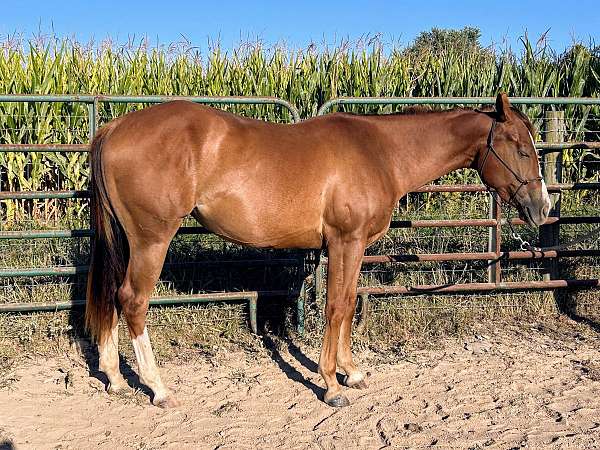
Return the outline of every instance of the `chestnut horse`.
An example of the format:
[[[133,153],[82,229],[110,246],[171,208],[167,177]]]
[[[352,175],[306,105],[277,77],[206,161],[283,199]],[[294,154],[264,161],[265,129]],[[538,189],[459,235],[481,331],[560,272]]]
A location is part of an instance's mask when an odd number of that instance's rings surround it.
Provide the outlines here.
[[[365,248],[387,232],[393,209],[403,195],[458,168],[476,168],[484,182],[505,201],[515,205],[530,226],[544,223],[551,205],[541,174],[529,119],[511,106],[505,93],[497,96],[495,112],[468,109],[367,116],[339,113],[313,118],[297,124],[276,124],[242,117],[185,101],[174,101],[127,114],[100,128],[91,145],[92,171],[92,213],[96,229],[87,295],[86,324],[99,346],[99,367],[109,377],[109,393],[128,386],[119,370],[117,322],[121,313],[125,318],[137,358],[140,379],[154,392],[153,403],[164,408],[178,405],[177,398],[160,380],[145,322],[150,296],[161,272],[168,246],[186,216],[191,215],[212,232],[232,242],[257,247],[318,249],[327,248],[329,258],[327,282],[326,325],[318,368],[327,387],[323,401],[334,407],[350,404],[336,378],[336,364],[346,375],[344,385],[356,388],[366,388],[365,378],[352,359],[350,340],[356,301],[357,281]]]

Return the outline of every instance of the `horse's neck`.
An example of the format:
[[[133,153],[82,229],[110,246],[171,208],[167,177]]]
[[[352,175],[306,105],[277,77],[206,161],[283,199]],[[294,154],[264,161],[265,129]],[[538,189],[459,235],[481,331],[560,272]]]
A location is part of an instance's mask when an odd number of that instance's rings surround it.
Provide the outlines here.
[[[389,161],[390,170],[395,172],[393,176],[397,184],[396,189],[400,196],[457,169],[471,166],[476,156],[478,148],[485,143],[489,122],[483,114],[467,110],[447,113],[434,113],[410,115],[393,115],[376,122],[385,144],[380,150],[385,153]]]

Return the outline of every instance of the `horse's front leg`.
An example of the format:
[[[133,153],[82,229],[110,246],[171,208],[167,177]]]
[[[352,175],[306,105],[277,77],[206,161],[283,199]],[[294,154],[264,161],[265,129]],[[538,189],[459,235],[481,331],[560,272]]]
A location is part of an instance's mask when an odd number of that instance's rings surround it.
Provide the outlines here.
[[[336,363],[339,359],[338,352],[338,344],[340,340],[340,332],[351,305],[353,310],[356,299],[356,287],[366,240],[358,237],[342,235],[328,239],[328,266],[326,316],[326,325],[319,365],[319,372],[323,377],[327,387],[324,399],[327,404],[338,407],[350,405],[348,399],[342,394],[342,390],[337,380],[336,373]],[[347,364],[345,351],[342,356],[342,363]],[[352,367],[347,365],[342,369],[352,371]],[[349,330],[343,333],[344,339]]]
[[[341,327],[338,346],[337,361],[337,365],[343,370],[346,375],[343,382],[346,386],[358,389],[363,389],[367,388],[365,377],[354,362],[351,349],[351,338],[353,321],[355,313],[357,299],[356,292],[356,283],[353,283],[352,291],[349,295],[344,316]]]

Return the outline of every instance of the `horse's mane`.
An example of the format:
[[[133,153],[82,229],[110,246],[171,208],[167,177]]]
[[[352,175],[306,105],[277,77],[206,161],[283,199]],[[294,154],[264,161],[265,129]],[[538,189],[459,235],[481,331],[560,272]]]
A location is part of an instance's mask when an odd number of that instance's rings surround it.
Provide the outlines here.
[[[441,114],[459,111],[477,111],[485,113],[494,113],[495,111],[494,107],[488,106],[481,108],[458,107],[447,109],[434,109],[430,107],[419,105],[411,105],[403,108],[399,111],[385,115],[413,115],[436,114]],[[525,125],[532,136],[535,136],[536,130],[527,115],[517,108],[511,105],[511,110],[518,118],[522,120]],[[365,114],[359,114],[365,116],[377,116],[382,114],[372,113]],[[359,115],[356,113],[348,112],[344,114]]]

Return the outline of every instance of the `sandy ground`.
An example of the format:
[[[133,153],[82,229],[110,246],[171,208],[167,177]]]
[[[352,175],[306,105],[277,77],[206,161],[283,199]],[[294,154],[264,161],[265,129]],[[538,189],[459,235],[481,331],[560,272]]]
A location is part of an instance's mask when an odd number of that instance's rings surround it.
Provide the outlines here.
[[[147,395],[139,389],[123,396],[108,396],[100,378],[90,377],[84,360],[75,356],[23,362],[5,375],[0,385],[0,449],[51,448],[149,449],[160,448],[431,448],[600,448],[600,336],[588,328],[566,325],[528,324],[475,334],[463,339],[447,339],[444,348],[384,356],[363,351],[357,358],[371,372],[368,390],[346,390],[353,405],[342,409],[332,409],[320,402],[322,381],[315,371],[315,351],[302,351],[288,342],[248,351],[220,352],[215,355],[192,353],[163,365],[162,375],[177,392],[183,406],[164,411],[149,404]]]

